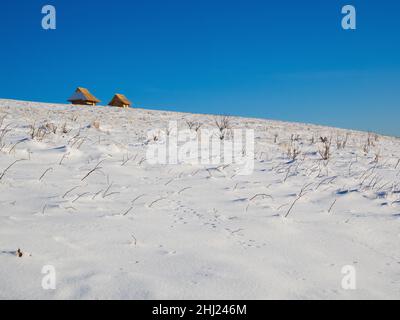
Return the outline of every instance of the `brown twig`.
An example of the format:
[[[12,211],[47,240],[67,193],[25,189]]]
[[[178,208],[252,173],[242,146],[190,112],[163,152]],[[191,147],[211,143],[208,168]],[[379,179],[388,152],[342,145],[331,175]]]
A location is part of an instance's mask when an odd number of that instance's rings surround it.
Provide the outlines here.
[[[294,206],[307,192],[307,190],[306,189],[313,183],[311,183],[304,186],[303,187],[300,192],[296,199],[294,200],[289,209],[285,215],[284,217],[287,218],[287,217],[290,213]]]
[[[72,203],[74,203],[79,199],[84,196],[90,194],[90,192],[84,192],[86,193],[81,193],[83,194],[78,195],[78,197],[73,200]]]
[[[62,197],[63,199],[71,192],[80,187],[81,186],[76,186],[70,189],[66,192],[65,193]]]
[[[122,213],[122,216],[126,216],[133,208],[134,207],[130,207],[123,215]]]
[[[167,198],[163,197],[161,198],[160,198],[152,202],[149,206],[151,208],[154,204],[158,202],[166,199]]]
[[[268,197],[268,198],[272,199],[274,198],[270,195],[266,194],[258,194],[254,195],[251,199],[250,197],[249,202],[246,208],[246,212],[247,212],[250,205],[253,200],[259,197],[263,197],[263,199]]]
[[[81,181],[85,180],[88,176],[97,170],[99,170],[103,168],[99,167],[100,165],[104,160],[104,159],[102,160],[91,170],[81,179]]]
[[[59,165],[62,165],[63,160],[71,153],[67,152],[69,153],[65,153],[62,157],[59,163]]]
[[[333,203],[331,205],[328,211],[329,214],[332,210],[338,199],[335,199]]]
[[[132,203],[133,205],[136,201],[146,195],[144,194],[138,196],[130,202]]]
[[[187,187],[182,189],[177,193],[180,194],[184,191],[192,188],[193,187]]]
[[[0,180],[2,180],[5,175],[9,169],[10,169],[17,163],[21,161],[23,161],[26,159],[20,159],[15,161],[5,169],[0,176]]]
[[[51,168],[46,169],[42,175],[40,176],[39,181],[41,181],[47,173],[53,170],[53,168],[49,167]]]

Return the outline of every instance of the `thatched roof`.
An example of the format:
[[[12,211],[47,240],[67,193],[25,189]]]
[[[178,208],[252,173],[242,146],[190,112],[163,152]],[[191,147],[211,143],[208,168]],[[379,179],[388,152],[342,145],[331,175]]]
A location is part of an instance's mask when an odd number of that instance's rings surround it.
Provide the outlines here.
[[[71,102],[76,101],[87,101],[91,102],[98,103],[101,101],[98,99],[88,91],[88,89],[80,87],[78,87],[75,92],[75,93],[67,100]]]
[[[115,94],[113,98],[108,105],[113,106],[118,106],[122,104],[123,105],[127,105],[131,106],[132,104],[132,102],[126,98],[126,96],[122,94]]]

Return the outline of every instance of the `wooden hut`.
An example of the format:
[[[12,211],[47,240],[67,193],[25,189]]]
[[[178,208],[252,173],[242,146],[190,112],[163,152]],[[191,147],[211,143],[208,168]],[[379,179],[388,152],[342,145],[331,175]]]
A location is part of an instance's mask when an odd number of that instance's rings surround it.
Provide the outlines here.
[[[68,100],[70,102],[75,105],[90,105],[94,106],[101,101],[97,99],[97,98],[90,93],[87,88],[78,87],[75,92]]]
[[[122,94],[115,94],[113,98],[109,103],[108,105],[111,106],[123,108],[128,108],[133,104]]]

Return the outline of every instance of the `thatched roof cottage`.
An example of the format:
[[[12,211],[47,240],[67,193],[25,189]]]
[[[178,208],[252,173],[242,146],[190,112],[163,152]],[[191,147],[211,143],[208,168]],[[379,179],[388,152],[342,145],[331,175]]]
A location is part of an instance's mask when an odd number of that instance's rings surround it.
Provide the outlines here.
[[[70,102],[75,105],[90,105],[94,106],[101,101],[98,99],[88,91],[88,89],[80,87],[78,87],[75,92],[68,100]]]
[[[119,107],[124,108],[128,108],[133,104],[122,94],[115,94],[113,98],[109,103],[108,105],[111,106]]]

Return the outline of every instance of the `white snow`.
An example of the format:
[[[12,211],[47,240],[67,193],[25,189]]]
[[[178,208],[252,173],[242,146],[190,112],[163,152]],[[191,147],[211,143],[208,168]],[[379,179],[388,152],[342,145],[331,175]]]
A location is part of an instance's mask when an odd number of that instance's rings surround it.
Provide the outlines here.
[[[0,289],[1,299],[321,299],[400,299],[400,140],[393,137],[375,136],[368,133],[302,124],[253,119],[232,118],[233,128],[255,129],[255,169],[252,175],[242,176],[235,175],[232,167],[193,165],[150,165],[145,158],[148,145],[147,130],[166,129],[170,120],[177,120],[180,128],[187,128],[186,119],[200,121],[205,129],[214,127],[214,116],[131,109],[126,110],[104,107],[84,107],[5,100],[0,100]],[[42,289],[42,268],[47,265],[55,266],[56,274],[56,290]],[[356,272],[356,290],[345,290],[342,286],[343,266],[353,266]],[[322,161],[318,151],[322,146],[320,137],[332,137],[331,157],[329,161]],[[286,154],[292,141],[302,151],[294,162]],[[337,139],[343,139],[349,133],[347,146],[337,149]],[[30,126],[40,131],[32,139]],[[18,247],[24,253],[20,259],[15,255]],[[101,160],[98,169],[82,180]],[[295,201],[305,186],[304,195]],[[65,122],[66,133],[61,132]]]

